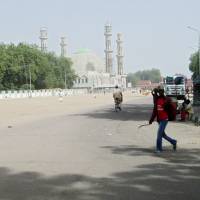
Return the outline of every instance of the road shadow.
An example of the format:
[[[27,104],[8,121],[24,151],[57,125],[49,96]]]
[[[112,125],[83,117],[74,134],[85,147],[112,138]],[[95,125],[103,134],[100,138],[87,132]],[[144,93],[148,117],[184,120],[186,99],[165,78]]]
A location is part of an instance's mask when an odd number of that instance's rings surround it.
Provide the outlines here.
[[[115,112],[114,108],[108,107],[107,108],[103,107],[100,109],[94,111],[70,115],[73,116],[82,116],[95,119],[104,119],[122,121],[149,121],[150,118],[152,113],[153,108],[153,104],[138,104],[140,103],[134,104],[129,103],[127,104],[123,104],[123,107],[122,111],[116,112]],[[177,124],[183,124],[189,126],[194,126],[193,122],[189,121],[180,121],[179,117],[181,116],[177,115],[177,119],[174,121],[170,121],[170,123]]]
[[[197,149],[186,149],[182,148],[177,150],[178,151],[173,151],[172,146],[165,146],[162,153],[155,153],[155,147],[149,148],[150,147],[143,148],[145,147],[141,147],[134,145],[122,145],[118,146],[102,146],[101,148],[105,149],[109,149],[112,154],[117,154],[129,156],[154,156],[152,157],[158,156],[161,158],[165,159],[165,162],[170,162],[176,164],[180,162],[189,164],[200,164],[200,155],[197,154],[200,152],[200,149],[196,148]]]
[[[149,104],[124,104],[122,108],[122,111],[116,112],[115,112],[114,108],[104,108],[100,109],[90,112],[78,114],[74,114],[73,116],[85,116],[90,118],[99,119],[119,120],[124,121],[138,121],[149,120],[153,107],[153,105]]]
[[[0,199],[11,200],[92,200],[155,200],[159,199],[164,200],[199,200],[200,172],[200,149],[182,149],[175,153],[168,151],[160,155],[156,155],[146,149],[133,146],[122,146],[118,147],[113,146],[109,147],[102,147],[105,148],[110,148],[111,152],[109,153],[120,154],[127,154],[133,156],[151,156],[162,158],[162,162],[154,164],[144,164],[132,169],[133,170],[113,174],[109,177],[105,177],[101,178],[86,176],[83,174],[63,174],[59,176],[54,176],[50,177],[34,172],[15,173],[7,168],[1,167],[0,170]]]

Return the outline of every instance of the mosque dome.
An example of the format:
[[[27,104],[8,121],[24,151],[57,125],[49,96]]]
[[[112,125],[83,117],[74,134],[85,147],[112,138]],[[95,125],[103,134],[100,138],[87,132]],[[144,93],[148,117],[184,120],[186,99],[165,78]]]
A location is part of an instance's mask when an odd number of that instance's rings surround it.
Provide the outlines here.
[[[72,55],[72,63],[73,61],[72,68],[75,70],[76,74],[81,75],[87,74],[90,71],[99,72],[103,72],[105,71],[105,67],[104,60],[97,56],[95,53],[88,49],[82,48],[80,49]]]

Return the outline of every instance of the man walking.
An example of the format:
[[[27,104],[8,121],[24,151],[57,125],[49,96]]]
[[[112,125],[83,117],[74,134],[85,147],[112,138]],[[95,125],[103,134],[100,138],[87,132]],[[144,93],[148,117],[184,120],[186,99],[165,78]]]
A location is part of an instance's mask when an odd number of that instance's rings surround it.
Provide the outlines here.
[[[157,121],[159,125],[157,135],[156,147],[156,151],[157,153],[162,152],[162,138],[163,138],[173,145],[173,150],[176,151],[177,141],[166,135],[165,130],[166,127],[168,123],[168,115],[165,109],[165,105],[167,101],[167,99],[165,95],[164,94],[164,89],[161,87],[160,87],[156,90],[156,94],[153,95],[154,101],[154,107],[151,118],[150,117],[149,124],[152,124],[155,118],[157,118]]]

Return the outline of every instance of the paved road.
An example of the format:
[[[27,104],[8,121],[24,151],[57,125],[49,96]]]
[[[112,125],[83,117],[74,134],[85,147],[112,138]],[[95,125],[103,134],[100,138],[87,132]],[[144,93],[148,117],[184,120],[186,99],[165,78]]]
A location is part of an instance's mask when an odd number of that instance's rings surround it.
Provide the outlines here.
[[[53,116],[17,124],[11,128],[1,127],[0,138],[0,199],[11,200],[59,200],[63,199],[72,200],[134,200],[199,200],[200,172],[200,129],[190,124],[176,123],[170,123],[167,129],[168,134],[178,139],[178,150],[176,153],[172,151],[172,147],[168,144],[164,143],[164,152],[158,155],[154,153],[155,140],[157,125],[155,124],[138,129],[139,125],[144,123],[148,120],[151,109],[151,98],[145,97],[146,98],[139,97],[125,103],[122,112],[115,113],[111,104],[104,107],[100,106],[79,112],[64,112],[60,115]]]

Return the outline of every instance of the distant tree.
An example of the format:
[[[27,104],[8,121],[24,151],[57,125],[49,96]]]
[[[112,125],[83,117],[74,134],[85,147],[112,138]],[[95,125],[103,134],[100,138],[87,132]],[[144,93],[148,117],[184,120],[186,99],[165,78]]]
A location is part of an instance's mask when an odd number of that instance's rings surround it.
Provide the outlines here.
[[[36,45],[29,45],[21,43],[17,45],[11,44],[7,45],[3,44],[0,44],[0,90],[6,90],[27,89],[30,79],[30,75],[31,73],[32,89],[39,89],[54,88],[59,87],[64,88],[65,84],[64,79],[66,76],[66,81],[67,87],[71,87],[75,78],[75,74],[71,67],[72,63],[70,59],[68,58],[57,57],[54,53],[44,53],[39,50]]]
[[[149,79],[154,83],[159,83],[161,80],[161,74],[159,69],[154,69],[154,68],[151,70],[149,70],[150,74],[149,72],[150,76]]]
[[[195,52],[197,53],[192,54],[190,58],[190,62],[189,67],[190,71],[193,72],[192,78],[193,76],[194,80],[197,76],[199,72],[199,52]]]
[[[160,70],[156,69],[152,68],[154,69],[149,70],[145,70],[136,72],[135,74],[138,78],[140,80],[151,80],[151,81],[156,83],[160,81],[161,79],[161,75]]]
[[[133,86],[135,86],[139,80],[149,80],[154,83],[159,83],[161,80],[161,74],[159,69],[158,69],[152,68],[154,69],[148,70],[138,71],[134,73],[129,73],[127,77],[127,81],[132,83]]]
[[[127,82],[131,82],[133,87],[136,86],[137,82],[140,80],[135,73],[129,73],[127,76]]]
[[[71,60],[64,57],[60,57],[58,60],[58,65],[61,71],[61,82],[63,83],[63,87],[62,88],[66,87],[65,86],[65,82],[66,80],[66,84],[67,88],[68,88],[72,87],[73,83],[73,81],[76,77],[74,70],[71,68],[72,62]]]

